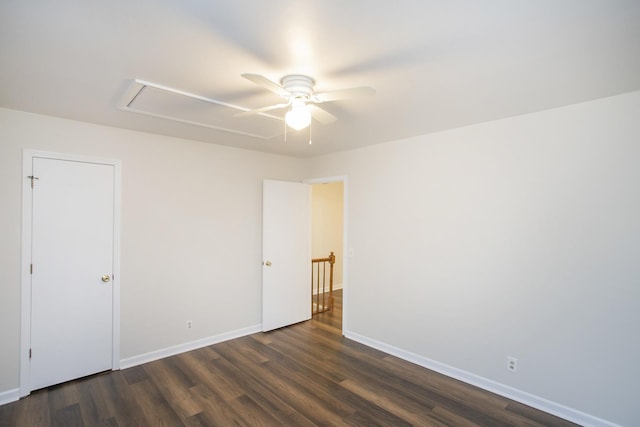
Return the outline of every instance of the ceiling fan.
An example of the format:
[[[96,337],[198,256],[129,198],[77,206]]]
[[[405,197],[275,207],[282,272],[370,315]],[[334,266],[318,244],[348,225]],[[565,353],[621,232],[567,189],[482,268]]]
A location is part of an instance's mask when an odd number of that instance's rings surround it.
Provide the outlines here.
[[[235,116],[240,117],[267,112],[278,109],[289,108],[285,116],[285,123],[292,128],[298,130],[309,127],[312,117],[319,122],[324,124],[333,122],[338,119],[332,114],[321,108],[317,104],[358,97],[375,95],[375,90],[370,87],[359,87],[314,93],[314,79],[305,75],[294,74],[284,76],[279,84],[259,74],[241,74],[244,78],[264,88],[281,96],[286,102],[281,103],[243,112]]]

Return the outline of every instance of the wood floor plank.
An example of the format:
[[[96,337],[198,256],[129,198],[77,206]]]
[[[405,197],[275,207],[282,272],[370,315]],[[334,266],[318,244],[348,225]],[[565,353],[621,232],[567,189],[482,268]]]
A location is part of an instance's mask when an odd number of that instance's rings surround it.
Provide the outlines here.
[[[77,382],[72,382],[55,386],[50,389],[48,393],[48,400],[50,417],[53,426],[63,426],[66,424],[71,424],[75,426],[82,426],[83,423],[79,406],[77,406],[78,401]]]
[[[145,370],[144,366],[140,365],[126,369],[122,371],[124,377],[128,384],[134,384],[148,379],[148,376]]]
[[[169,403],[164,397],[156,385],[150,381],[141,381],[130,386],[133,392],[133,395],[138,408],[144,418],[145,425],[156,426],[181,426],[185,425]]]
[[[217,368],[229,378],[231,378],[257,403],[285,425],[292,425],[304,427],[315,425],[301,413],[297,411],[272,388],[268,382],[266,384],[258,378],[255,378],[233,363],[221,357],[221,358],[215,361]]]
[[[158,361],[148,364],[145,369],[149,376],[150,381],[154,383],[155,387],[172,408],[174,413],[180,417],[183,421],[187,418],[201,412],[201,408],[191,397],[189,389],[196,384],[185,378],[187,377],[176,367],[175,358],[170,365]],[[144,382],[135,384],[141,384],[146,382]]]
[[[187,420],[186,425],[226,426],[243,425],[241,418],[237,411],[229,405],[225,399],[202,384],[198,384],[190,389],[191,396],[198,404],[202,409],[202,411],[192,416]]]
[[[309,371],[304,372],[300,372],[290,367],[285,360],[281,361],[271,361],[263,365],[264,369],[269,370],[272,374],[284,379],[295,392],[305,394],[312,397],[313,401],[317,404],[323,407],[330,408],[331,412],[340,417],[346,417],[350,415],[354,412],[353,408],[339,400],[331,392],[329,382],[321,380],[319,376],[315,376],[315,381],[309,379],[313,377],[313,372]]]
[[[364,426],[411,426],[406,421],[372,402],[338,385],[332,387],[332,391],[335,396],[342,401],[352,406],[356,410],[353,414],[345,418],[345,423],[349,425]]]
[[[217,344],[217,349],[223,357],[242,369],[264,385],[274,390],[281,398],[285,400],[297,411],[316,424],[340,425],[341,417],[327,404],[321,400],[317,400],[316,396],[306,390],[297,389],[291,380],[277,376],[268,369],[254,364],[243,355],[234,350],[232,342]]]
[[[54,427],[83,427],[85,426],[80,408],[80,405],[76,403],[76,404],[69,405],[56,411],[52,423]]]
[[[441,407],[437,407],[432,410],[432,417],[440,421],[445,425],[449,426],[466,427],[479,427],[479,424],[471,421],[463,417],[449,411]]]
[[[386,390],[377,390],[362,383],[349,379],[339,383],[342,387],[383,409],[395,415],[409,424],[414,426],[425,425],[433,425],[438,423],[430,417],[431,411],[426,409],[423,405],[413,404],[404,400],[394,398],[394,394],[386,392]]]
[[[28,399],[22,399],[19,401],[10,403],[0,407],[0,427],[11,427],[18,425],[40,427],[51,426],[52,422],[50,416],[47,390],[45,389],[33,392]]]
[[[79,406],[81,411],[81,415],[85,425],[90,426],[95,426],[100,425],[102,417],[107,414],[102,413],[102,408],[96,395],[94,389],[94,382],[89,378],[85,378],[81,381],[77,381],[77,385],[79,397]]]
[[[144,415],[137,404],[134,397],[134,391],[127,382],[125,378],[124,371],[116,371],[111,373],[98,376],[91,381],[95,384],[95,394],[96,404],[100,406],[103,414],[101,418],[108,420],[113,417],[116,421],[118,425],[144,425],[145,420]]]
[[[243,395],[229,402],[229,405],[238,412],[246,425],[249,426],[281,427],[282,423],[250,397],[247,395]]]
[[[220,400],[229,401],[242,396],[245,392],[240,386],[221,371],[216,363],[214,363],[214,359],[206,360],[198,359],[190,352],[180,355],[186,366],[194,375],[198,377],[198,386],[204,386],[213,394],[217,396]]]

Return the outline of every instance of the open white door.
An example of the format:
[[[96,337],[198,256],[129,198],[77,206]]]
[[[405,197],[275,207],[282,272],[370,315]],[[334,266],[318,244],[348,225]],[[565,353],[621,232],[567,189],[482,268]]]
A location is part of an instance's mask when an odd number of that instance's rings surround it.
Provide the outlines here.
[[[262,330],[267,331],[311,319],[311,308],[310,267],[311,263],[310,242],[310,185],[299,183],[265,180],[263,184],[263,303]]]

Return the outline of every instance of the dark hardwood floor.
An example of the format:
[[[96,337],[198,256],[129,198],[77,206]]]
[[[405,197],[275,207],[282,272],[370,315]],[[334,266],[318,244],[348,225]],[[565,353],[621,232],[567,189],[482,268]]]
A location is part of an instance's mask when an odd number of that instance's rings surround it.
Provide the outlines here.
[[[0,407],[0,426],[324,426],[328,425],[377,426],[574,426],[574,424],[441,375],[341,337],[341,295],[338,291],[334,312],[317,315],[313,320],[264,334],[259,333],[123,370],[100,374],[34,392],[28,397]]]

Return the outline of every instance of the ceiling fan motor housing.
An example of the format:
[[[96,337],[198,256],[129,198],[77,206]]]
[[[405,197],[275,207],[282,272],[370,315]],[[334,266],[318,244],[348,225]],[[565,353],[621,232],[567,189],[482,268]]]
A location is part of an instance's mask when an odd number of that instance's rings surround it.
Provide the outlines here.
[[[309,99],[313,93],[314,81],[312,78],[304,75],[287,75],[281,79],[281,85],[294,97],[303,97]]]

